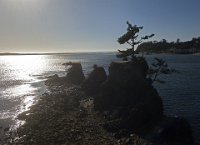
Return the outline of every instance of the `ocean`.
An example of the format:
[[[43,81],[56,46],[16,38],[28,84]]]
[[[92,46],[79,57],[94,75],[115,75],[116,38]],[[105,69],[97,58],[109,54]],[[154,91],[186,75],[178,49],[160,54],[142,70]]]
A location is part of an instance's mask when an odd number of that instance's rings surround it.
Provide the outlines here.
[[[14,55],[0,56],[0,136],[4,133],[3,129],[8,127],[13,128],[19,126],[21,122],[17,121],[16,118],[18,114],[28,109],[31,105],[35,103],[39,97],[45,92],[46,88],[43,81],[49,76],[56,74],[60,76],[66,75],[66,69],[63,63],[71,61],[81,62],[85,76],[87,76],[92,70],[94,64],[104,67],[108,74],[108,67],[111,61],[117,61],[116,54],[114,53],[79,53],[52,55]],[[149,64],[154,60],[154,57],[163,58],[168,63],[169,67],[175,69],[181,73],[175,73],[168,75],[163,75],[159,78],[167,82],[163,84],[155,83],[154,84],[163,100],[165,114],[172,116],[181,116],[187,118],[191,124],[197,144],[200,144],[200,74],[200,56],[196,55],[184,55],[155,54],[145,56]]]

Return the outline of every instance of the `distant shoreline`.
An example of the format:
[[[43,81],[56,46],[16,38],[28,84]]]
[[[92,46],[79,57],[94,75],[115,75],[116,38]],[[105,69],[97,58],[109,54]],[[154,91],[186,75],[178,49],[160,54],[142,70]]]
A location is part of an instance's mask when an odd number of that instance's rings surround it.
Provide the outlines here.
[[[103,51],[101,52],[73,52],[57,53],[0,53],[0,56],[11,56],[26,55],[63,55],[78,54],[85,54],[100,53],[118,53],[115,51],[107,51],[103,52]],[[160,54],[176,55],[200,55],[200,53],[178,53],[162,52],[150,52],[152,53],[145,52],[144,55]],[[141,53],[140,53],[138,54],[143,54]]]
[[[0,53],[0,56],[9,55],[50,55],[63,54],[73,54],[71,53]]]
[[[84,54],[93,53],[113,53],[116,51],[108,51],[102,52],[104,51],[100,52],[71,52],[57,53],[0,53],[0,56],[17,55],[66,55],[73,54],[86,53]]]
[[[198,53],[178,53],[164,52],[144,52],[143,54],[146,55],[158,54],[162,54],[175,55],[200,55],[199,51]],[[140,53],[138,54],[142,54],[143,53]]]
[[[200,55],[200,53],[195,53],[192,55]]]

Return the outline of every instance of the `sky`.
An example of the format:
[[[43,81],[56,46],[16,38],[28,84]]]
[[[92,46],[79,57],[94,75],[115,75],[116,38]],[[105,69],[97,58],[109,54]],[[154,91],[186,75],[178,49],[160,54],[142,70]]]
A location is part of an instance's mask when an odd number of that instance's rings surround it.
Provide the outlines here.
[[[127,20],[134,25],[144,26],[140,36],[153,33],[156,35],[150,39],[159,41],[165,39],[168,41],[176,41],[178,37],[182,41],[190,40],[194,37],[200,37],[200,0],[0,0],[0,52],[72,52],[103,51],[115,51],[118,49],[126,48],[128,46],[119,45],[117,42],[118,37],[125,33],[127,27],[126,22]]]

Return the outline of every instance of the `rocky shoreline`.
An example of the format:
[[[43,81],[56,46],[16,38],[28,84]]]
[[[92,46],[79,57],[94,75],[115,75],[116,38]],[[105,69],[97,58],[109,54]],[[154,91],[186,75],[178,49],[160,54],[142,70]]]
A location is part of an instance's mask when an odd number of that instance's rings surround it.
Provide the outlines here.
[[[163,114],[163,108],[162,101],[156,90],[149,82],[146,78],[146,75],[148,67],[146,64],[145,60],[139,60],[134,63],[126,62],[119,62],[111,63],[108,77],[103,68],[95,65],[94,69],[88,77],[85,77],[82,71],[82,67],[80,63],[66,63],[66,65],[71,65],[68,71],[68,76],[61,78],[56,75],[49,78],[45,83],[49,91],[42,95],[37,104],[33,105],[30,110],[23,113],[18,116],[18,119],[26,121],[26,123],[20,127],[13,133],[15,137],[10,139],[8,144],[23,145],[29,144],[32,145],[59,145],[72,144],[77,145],[81,144],[90,145],[98,144],[117,145],[192,145],[193,143],[192,133],[190,125],[184,118],[168,117]]]
[[[115,138],[115,134],[107,131],[104,127],[105,123],[106,123],[105,116],[97,111],[93,111],[93,106],[83,105],[85,104],[79,105],[86,97],[79,86],[75,85],[66,85],[62,78],[58,78],[54,76],[45,82],[48,87],[49,92],[42,95],[37,104],[33,105],[30,110],[23,113],[18,116],[18,119],[27,121],[26,123],[19,128],[14,132],[15,138],[10,138],[8,144],[23,145],[29,144],[32,145],[47,145],[51,144],[55,145],[68,144],[74,145],[83,144],[87,145],[102,144],[108,145],[123,144],[144,144],[141,142],[148,143],[138,136],[134,134],[130,134],[130,137],[124,137],[119,139]],[[88,99],[86,99],[84,103],[87,103]]]

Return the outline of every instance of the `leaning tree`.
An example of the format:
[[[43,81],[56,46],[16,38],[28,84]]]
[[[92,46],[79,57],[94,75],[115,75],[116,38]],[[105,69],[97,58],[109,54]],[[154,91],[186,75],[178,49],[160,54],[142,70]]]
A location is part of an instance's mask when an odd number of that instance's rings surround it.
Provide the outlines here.
[[[127,32],[120,37],[118,39],[119,44],[124,44],[126,43],[130,45],[131,47],[132,48],[128,48],[125,50],[118,50],[119,52],[119,54],[117,54],[117,57],[122,58],[124,60],[128,60],[128,59],[130,56],[132,61],[133,60],[135,59],[135,52],[134,48],[136,44],[137,45],[143,42],[143,40],[146,40],[154,36],[154,34],[144,36],[139,39],[138,38],[139,35],[138,34],[141,29],[143,29],[143,27],[139,27],[136,25],[132,26],[127,20],[128,29],[127,27]]]
[[[135,56],[135,52],[134,48],[136,44],[137,45],[150,38],[154,36],[154,34],[144,36],[139,39],[138,38],[139,35],[138,34],[143,27],[140,27],[136,25],[131,25],[127,20],[128,29],[127,27],[127,32],[120,37],[118,39],[119,44],[124,44],[126,43],[130,45],[132,47],[125,50],[118,50],[119,52],[117,55],[117,57],[121,58],[126,61],[127,61],[130,57],[132,62],[137,62],[142,66],[144,67],[145,73],[145,74],[147,73],[148,80],[152,83],[155,82],[163,83],[165,82],[159,79],[158,80],[158,76],[162,74],[169,74],[174,72],[178,72],[178,71],[173,69],[169,69],[167,64],[165,61],[165,60],[158,58],[154,58],[155,62],[150,65],[149,67],[144,57],[137,57]]]

